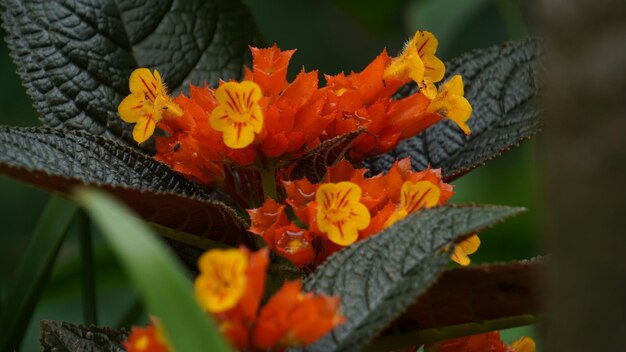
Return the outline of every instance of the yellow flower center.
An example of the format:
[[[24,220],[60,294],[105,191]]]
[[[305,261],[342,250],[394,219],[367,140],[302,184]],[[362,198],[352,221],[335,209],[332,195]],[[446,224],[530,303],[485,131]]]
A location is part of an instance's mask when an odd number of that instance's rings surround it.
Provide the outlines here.
[[[316,200],[318,204],[316,219],[319,229],[327,234],[329,240],[339,245],[346,246],[356,241],[358,237],[358,231],[367,228],[370,222],[370,212],[360,201],[362,191],[359,186],[350,182],[341,182],[336,184],[332,183],[328,183],[319,187],[316,193]]]
[[[263,113],[261,107],[258,102],[262,97],[262,93],[261,89],[255,82],[249,81],[239,82],[228,82],[223,84],[216,90],[215,95],[219,105],[211,112],[210,119],[210,124],[213,129],[223,132],[223,139],[225,144],[229,147],[235,149],[239,149],[249,146],[254,140],[255,134],[260,133],[263,127]]]
[[[132,72],[129,81],[129,87],[131,94],[126,97],[118,106],[118,112],[122,120],[128,123],[136,123],[133,132],[133,139],[139,143],[143,143],[153,134],[157,124],[162,118],[164,113],[168,113],[174,116],[180,117],[183,113],[182,109],[167,95],[167,91],[162,82],[159,72],[155,70],[152,74],[148,68],[138,68]]]
[[[229,250],[214,250],[207,252],[200,257],[199,261],[200,275],[196,278],[195,285],[195,293],[198,300],[203,307],[208,311],[213,313],[217,313],[225,311],[235,306],[242,297],[246,287],[246,272],[248,263],[248,259],[245,253],[237,249]]]
[[[405,218],[411,213],[412,213],[423,208],[429,208],[438,204],[441,194],[441,190],[434,184],[428,181],[419,181],[414,183],[407,181],[403,183],[401,190],[401,201],[400,208],[385,222],[385,227],[390,226],[396,222]]]
[[[439,91],[435,98],[432,100],[427,110],[429,112],[438,113],[447,117],[456,123],[467,136],[472,133],[466,122],[471,116],[473,108],[464,96],[464,84],[460,75],[456,75],[441,86]]]

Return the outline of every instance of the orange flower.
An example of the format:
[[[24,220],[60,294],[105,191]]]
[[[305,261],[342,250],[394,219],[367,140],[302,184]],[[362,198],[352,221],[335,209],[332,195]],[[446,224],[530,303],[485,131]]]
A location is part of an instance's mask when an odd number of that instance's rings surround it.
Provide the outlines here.
[[[285,284],[259,312],[259,305],[265,289],[265,278],[269,257],[267,249],[252,253],[243,248],[227,250],[212,250],[205,253],[199,260],[200,274],[196,280],[196,295],[199,301],[217,321],[220,331],[225,334],[233,345],[240,350],[249,347],[268,349],[302,346],[311,343],[328,332],[344,320],[338,313],[339,299],[335,297],[316,296],[310,293],[302,293],[300,281]],[[288,243],[283,247],[298,246],[298,244]],[[299,241],[291,238],[288,242]],[[212,283],[207,283],[207,279],[212,279]],[[242,287],[237,279],[242,279]],[[242,271],[240,264],[245,264]],[[282,248],[279,240],[278,248]]]
[[[123,342],[124,348],[129,352],[168,352],[171,350],[167,347],[168,343],[164,341],[162,336],[153,325],[149,325],[144,328],[133,326],[129,335],[127,341]]]
[[[494,352],[535,352],[535,343],[531,338],[523,337],[508,347],[501,339],[498,331],[495,331],[487,333],[463,337],[444,341],[433,344],[427,345],[425,349],[426,352],[481,352],[485,351]]]
[[[295,265],[301,268],[306,266],[312,262],[315,257],[315,253],[313,249],[312,237],[309,231],[305,229],[302,229],[291,222],[288,226],[279,227],[274,230],[274,239],[273,244],[269,246],[278,254],[288,259]]]
[[[283,286],[268,302],[261,311],[255,328],[253,337],[255,346],[261,349],[270,349],[274,347],[298,347],[310,344],[323,336],[335,327],[345,321],[338,311],[339,307],[339,297],[317,296],[311,293],[302,294],[300,281],[286,282]]]

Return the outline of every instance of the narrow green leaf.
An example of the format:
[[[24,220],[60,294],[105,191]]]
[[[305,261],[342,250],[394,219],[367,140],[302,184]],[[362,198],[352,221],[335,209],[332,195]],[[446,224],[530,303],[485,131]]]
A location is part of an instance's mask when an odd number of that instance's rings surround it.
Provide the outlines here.
[[[135,67],[149,67],[158,70],[171,91],[186,89],[190,82],[200,86],[206,82],[216,84],[221,79],[239,78],[243,72],[243,66],[250,58],[248,45],[258,43],[258,36],[256,25],[247,8],[239,0],[162,0],[128,1],[103,0],[95,2],[82,1],[2,0],[4,9],[2,17],[11,54],[18,68],[18,72],[44,123],[51,127],[86,130],[94,134],[125,141],[136,146],[130,133],[132,126],[123,122],[117,115],[117,106],[128,92],[128,77]]]
[[[540,84],[541,70],[539,41],[532,39],[526,39],[468,53],[446,64],[447,77],[457,74],[462,75],[465,85],[465,95],[473,107],[473,113],[468,123],[473,133],[467,137],[452,121],[445,119],[416,136],[403,141],[391,152],[367,160],[365,164],[373,174],[387,171],[396,160],[410,156],[414,169],[424,169],[428,167],[442,168],[444,179],[450,181],[457,178],[501,154],[537,133],[541,125],[539,117],[541,108],[537,100],[540,96]],[[398,97],[404,96],[414,91],[409,84],[398,93]]]
[[[306,290],[329,295],[338,295],[341,299],[341,309],[348,320],[309,348],[305,351],[334,351],[357,350],[362,348],[413,303],[434,283],[450,261],[449,254],[445,248],[458,239],[490,226],[503,219],[519,213],[523,209],[503,206],[491,206],[472,205],[468,206],[444,206],[418,212],[377,235],[349,247],[332,256],[309,277],[304,286]]]
[[[131,215],[131,211],[111,197],[99,191],[90,189],[80,189],[77,193],[78,202],[84,206],[93,221],[101,230],[105,238],[122,264],[143,300],[148,311],[160,319],[171,342],[177,351],[200,351],[209,349],[213,351],[229,351],[228,347],[212,321],[200,308],[193,297],[193,288],[190,279],[185,276],[183,268],[159,242],[156,237],[145,224]]]
[[[93,326],[88,327],[73,324],[68,322],[43,320],[40,324],[41,328],[40,339],[42,350],[44,352],[63,352],[86,351],[98,351],[121,352],[125,351],[121,342],[127,339],[128,333],[124,330],[116,330],[108,328],[101,328]]]
[[[55,260],[78,208],[71,202],[53,196],[49,201],[41,216],[29,245],[17,269],[14,281],[9,289],[7,300],[0,317],[0,351],[10,351],[19,349],[20,344],[29,322],[33,311],[46,283],[49,278]]]
[[[76,219],[78,230],[79,242],[81,261],[81,269],[82,299],[84,323],[87,325],[98,325],[97,318],[96,278],[96,273],[93,255],[92,238],[91,223],[87,215],[84,211],[80,211]]]

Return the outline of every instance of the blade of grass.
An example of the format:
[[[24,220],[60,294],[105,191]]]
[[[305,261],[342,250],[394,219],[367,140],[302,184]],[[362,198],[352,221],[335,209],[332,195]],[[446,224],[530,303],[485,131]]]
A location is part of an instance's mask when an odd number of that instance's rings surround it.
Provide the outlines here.
[[[78,202],[84,206],[91,219],[101,230],[104,237],[121,263],[145,304],[147,310],[158,317],[175,350],[180,351],[229,351],[230,349],[216,328],[214,323],[200,308],[194,299],[192,283],[186,276],[182,267],[157,239],[156,235],[149,229],[147,225],[132,215],[131,211],[113,198],[99,191],[88,189],[81,189],[76,192]]]
[[[53,265],[73,219],[78,209],[76,205],[69,201],[53,196],[48,202],[40,218],[28,247],[17,269],[14,281],[8,290],[6,303],[0,317],[0,351],[9,351],[18,350],[37,302],[50,276]]]
[[[76,224],[78,228],[79,243],[81,259],[82,297],[84,323],[87,325],[97,325],[97,307],[95,269],[93,254],[92,239],[91,223],[88,216],[84,211],[80,211],[76,219]]]

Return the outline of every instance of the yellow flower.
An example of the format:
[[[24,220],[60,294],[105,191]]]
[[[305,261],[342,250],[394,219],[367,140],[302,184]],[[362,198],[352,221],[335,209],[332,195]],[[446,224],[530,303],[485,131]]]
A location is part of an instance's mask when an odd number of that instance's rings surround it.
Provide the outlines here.
[[[326,183],[319,187],[316,193],[316,201],[318,204],[316,220],[320,231],[325,232],[331,241],[342,246],[346,246],[351,244],[357,240],[358,236],[358,231],[367,228],[370,222],[370,215],[369,211],[360,201],[362,192],[359,186],[351,182],[342,182],[338,183]]]
[[[427,31],[417,31],[412,39],[406,45],[402,52],[392,62],[386,69],[384,75],[386,77],[394,77],[402,80],[409,78],[416,82],[419,86],[422,93],[431,99],[435,98],[436,90],[434,83],[443,79],[445,72],[445,66],[443,62],[435,56],[438,45],[438,41],[432,33]]]
[[[394,213],[385,223],[385,227],[390,226],[396,222],[405,218],[411,213],[420,209],[433,207],[438,204],[441,195],[441,191],[434,183],[427,181],[419,181],[414,183],[409,181],[407,181],[402,184],[400,199],[401,203],[399,210]]]
[[[133,139],[139,143],[144,143],[154,132],[156,125],[162,118],[164,111],[175,116],[182,116],[183,112],[181,108],[171,100],[162,82],[159,72],[155,70],[153,75],[148,68],[138,68],[132,72],[129,81],[130,94],[118,105],[118,112],[122,120],[128,123],[136,123],[133,132]]]
[[[469,265],[471,261],[468,255],[475,253],[478,249],[481,242],[478,236],[475,234],[458,243],[455,247],[453,253],[450,258],[457,263],[463,266]]]
[[[210,119],[210,124],[213,129],[223,132],[223,139],[225,144],[229,147],[235,149],[240,149],[249,145],[254,141],[255,133],[260,133],[263,127],[263,112],[258,102],[263,97],[261,89],[255,82],[249,81],[244,81],[240,83],[236,82],[228,82],[221,85],[216,91],[215,95],[219,105],[211,112]]]
[[[427,110],[429,112],[438,113],[447,117],[456,123],[467,136],[472,133],[466,122],[470,117],[473,110],[471,105],[464,96],[464,84],[460,75],[456,75],[441,86],[437,95],[431,102]]]
[[[220,313],[236,306],[239,301],[242,297],[246,287],[246,272],[248,264],[248,259],[245,253],[238,249],[231,249],[227,250],[215,250],[209,251],[202,255],[198,262],[200,273],[195,282],[195,295],[203,308],[212,313]]]
[[[535,352],[536,350],[536,346],[534,340],[531,338],[523,336],[512,344],[511,347],[513,347],[515,352]]]

